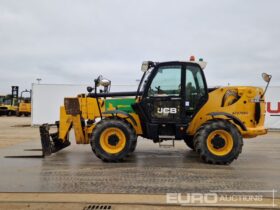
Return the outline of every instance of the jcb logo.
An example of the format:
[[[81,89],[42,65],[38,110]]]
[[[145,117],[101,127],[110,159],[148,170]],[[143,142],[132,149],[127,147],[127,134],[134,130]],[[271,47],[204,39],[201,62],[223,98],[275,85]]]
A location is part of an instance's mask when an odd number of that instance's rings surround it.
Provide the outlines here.
[[[158,108],[157,111],[157,113],[162,114],[170,114],[168,113],[172,114],[176,114],[177,113],[177,109],[175,108]]]

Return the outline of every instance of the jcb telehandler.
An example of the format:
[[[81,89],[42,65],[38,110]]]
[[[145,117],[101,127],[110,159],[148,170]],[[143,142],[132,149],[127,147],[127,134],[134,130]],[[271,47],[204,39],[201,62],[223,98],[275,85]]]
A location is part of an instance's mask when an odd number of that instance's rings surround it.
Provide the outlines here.
[[[111,81],[99,76],[95,81],[95,86],[87,88],[89,93],[79,95],[73,98],[65,98],[64,105],[60,109],[60,121],[55,124],[58,128],[58,132],[49,134],[50,125],[46,124],[40,126],[41,141],[43,149],[43,155],[49,155],[70,145],[69,138],[69,131],[73,127],[77,144],[90,144],[93,152],[97,157],[107,162],[116,162],[122,160],[135,150],[138,135],[158,143],[167,140],[184,140],[189,147],[197,152],[202,160],[207,163],[218,164],[228,164],[238,157],[242,150],[243,138],[251,138],[268,133],[264,127],[265,111],[265,103],[264,98],[265,92],[262,88],[241,86],[212,88],[208,89],[203,71],[207,63],[201,59],[197,62],[192,56],[189,62],[143,62],[142,67],[143,74],[137,92],[109,92]],[[263,72],[263,77],[268,86],[271,76]],[[98,91],[98,86],[103,86],[104,90]]]

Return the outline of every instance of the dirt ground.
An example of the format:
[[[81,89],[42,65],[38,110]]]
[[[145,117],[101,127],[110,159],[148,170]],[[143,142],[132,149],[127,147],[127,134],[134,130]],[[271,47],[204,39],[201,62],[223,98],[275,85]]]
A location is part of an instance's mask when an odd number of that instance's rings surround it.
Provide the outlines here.
[[[241,156],[229,166],[216,166],[202,163],[194,152],[186,148],[183,142],[178,142],[174,148],[161,148],[149,141],[141,139],[133,156],[122,163],[115,164],[102,162],[93,155],[89,145],[76,145],[72,140],[72,145],[64,150],[45,158],[4,158],[8,155],[37,155],[41,152],[29,152],[23,150],[40,148],[39,129],[30,127],[30,118],[20,117],[0,117],[0,209],[97,209],[97,205],[107,205],[114,209],[181,209],[187,207],[178,205],[166,205],[166,193],[206,193],[213,190],[221,196],[226,194],[232,196],[236,194],[228,191],[235,190],[244,194],[246,190],[255,196],[263,196],[263,200],[256,206],[248,206],[246,202],[229,202],[225,205],[221,201],[217,207],[233,209],[243,207],[272,209],[279,208],[280,172],[280,133],[272,132],[267,135],[250,140],[246,140]],[[188,205],[188,209],[206,209],[196,203],[193,208]],[[275,197],[273,201],[272,197],[272,189]],[[214,206],[209,206],[214,210]],[[255,191],[259,191],[256,195]]]
[[[31,118],[29,117],[10,117],[0,116],[0,148],[3,148],[11,146],[17,144],[33,140],[38,140],[39,137],[38,128],[30,127],[31,122]]]

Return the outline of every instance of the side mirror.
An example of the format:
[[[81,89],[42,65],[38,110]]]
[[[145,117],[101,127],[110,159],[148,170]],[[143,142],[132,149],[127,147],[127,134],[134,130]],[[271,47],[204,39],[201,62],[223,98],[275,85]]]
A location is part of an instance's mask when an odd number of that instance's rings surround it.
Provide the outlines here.
[[[107,79],[103,78],[99,81],[99,84],[104,87],[109,87],[107,86],[111,85],[111,81]]]
[[[273,76],[266,73],[262,73],[262,77],[265,82],[267,82],[267,84],[263,93],[261,96],[262,99],[265,94],[269,85],[270,81],[272,77]]]
[[[272,76],[266,73],[262,73],[262,77],[264,81],[268,83],[269,81],[270,83],[270,81],[272,77]]]
[[[100,86],[107,87],[110,85],[111,85],[111,81],[107,79],[106,79],[101,75],[99,76],[98,77],[98,78],[93,81],[95,81],[95,85],[96,87]]]
[[[101,86],[105,87],[104,88],[103,92],[107,92],[106,93],[110,91],[111,82],[110,80],[105,78],[101,75],[99,76],[98,77],[98,78],[94,80],[95,84],[95,89],[94,87],[95,91],[96,94],[97,90],[97,87]]]

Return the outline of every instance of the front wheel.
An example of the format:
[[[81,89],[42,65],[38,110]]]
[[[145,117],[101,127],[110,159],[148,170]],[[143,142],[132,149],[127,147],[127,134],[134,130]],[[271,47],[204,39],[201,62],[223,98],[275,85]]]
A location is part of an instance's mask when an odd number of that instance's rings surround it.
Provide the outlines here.
[[[133,129],[130,125],[125,122],[121,120],[115,119],[105,119],[98,123],[94,129],[92,135],[91,142],[92,150],[96,155],[96,156],[104,161],[111,162],[117,162],[123,160],[127,156],[135,149],[136,145],[137,138],[135,133]]]
[[[212,120],[203,124],[197,132],[194,138],[194,146],[196,151],[200,156],[203,161],[207,163],[218,164],[229,164],[235,159],[237,159],[242,150],[243,142],[242,136],[236,127],[231,123],[225,120],[219,119],[221,120]]]

